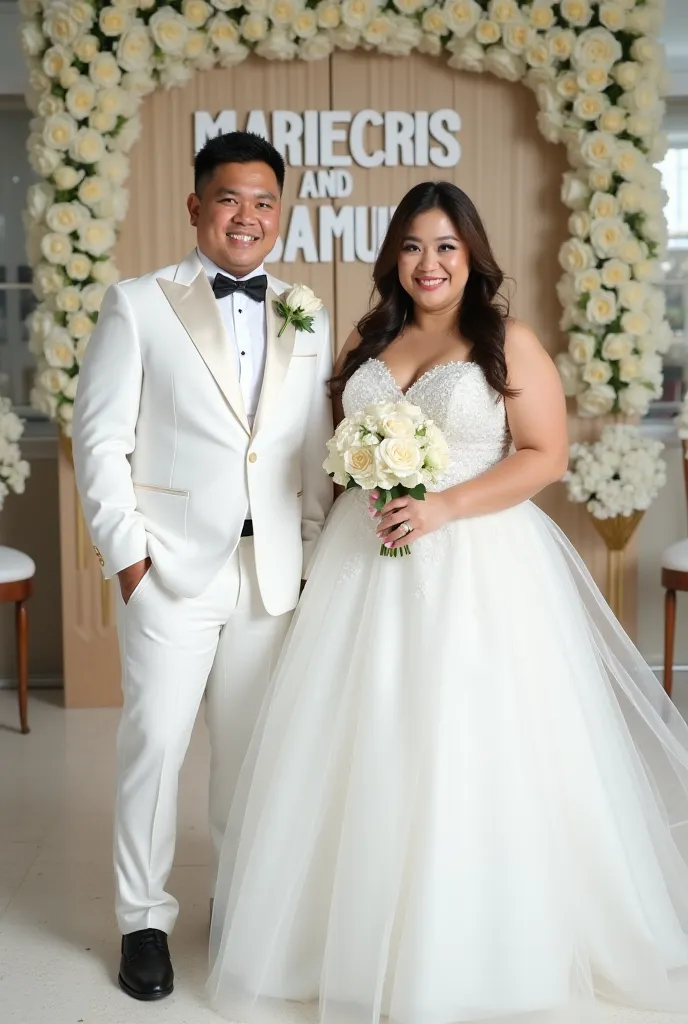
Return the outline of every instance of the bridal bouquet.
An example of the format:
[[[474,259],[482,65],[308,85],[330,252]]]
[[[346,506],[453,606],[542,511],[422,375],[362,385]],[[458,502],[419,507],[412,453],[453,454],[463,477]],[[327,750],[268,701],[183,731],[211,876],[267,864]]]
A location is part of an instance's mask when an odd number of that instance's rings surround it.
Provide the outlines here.
[[[23,493],[25,486],[25,481],[30,471],[29,463],[21,459],[20,447],[17,443],[24,430],[23,423],[12,410],[12,404],[9,398],[0,398],[0,509],[9,492]]]
[[[660,457],[664,444],[644,437],[637,427],[626,425],[611,425],[605,427],[599,440],[593,443],[578,443],[571,446],[571,465],[564,478],[570,500],[586,504],[586,508],[595,519],[602,520],[643,512],[648,508],[666,481],[666,464]]]
[[[329,455],[323,466],[336,483],[349,489],[378,490],[380,494],[374,505],[380,511],[390,500],[407,494],[418,500],[423,500],[428,486],[437,482],[447,468],[448,448],[444,435],[432,420],[425,418],[419,407],[403,402],[371,404],[361,412],[342,420],[328,446]],[[411,553],[408,546],[389,550],[383,544],[379,553],[386,556]]]

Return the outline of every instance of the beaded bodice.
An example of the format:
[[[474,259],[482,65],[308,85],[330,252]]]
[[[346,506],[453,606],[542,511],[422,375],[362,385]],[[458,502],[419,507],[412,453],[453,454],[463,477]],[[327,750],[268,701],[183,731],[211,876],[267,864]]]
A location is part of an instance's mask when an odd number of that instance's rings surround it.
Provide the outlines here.
[[[344,415],[351,416],[369,405],[383,401],[407,401],[420,407],[425,415],[433,420],[445,435],[450,451],[450,463],[438,489],[443,489],[475,477],[506,457],[511,444],[504,403],[488,384],[481,368],[473,362],[451,362],[437,365],[421,376],[405,393],[401,391],[386,364],[379,359],[370,359],[353,374],[346,386],[343,397]]]

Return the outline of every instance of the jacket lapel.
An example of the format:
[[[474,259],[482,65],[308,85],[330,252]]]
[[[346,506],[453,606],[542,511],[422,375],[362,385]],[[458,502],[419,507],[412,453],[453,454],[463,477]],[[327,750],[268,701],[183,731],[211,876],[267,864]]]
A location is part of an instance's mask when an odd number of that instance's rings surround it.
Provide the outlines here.
[[[174,281],[158,278],[158,283],[177,316],[205,363],[242,427],[250,433],[239,381],[221,314],[216,300],[204,269],[194,251],[180,264]]]
[[[263,427],[277,403],[289,366],[295,343],[295,328],[291,323],[278,338],[283,322],[282,318],[277,315],[275,305],[279,296],[270,282],[266,297],[266,325],[267,339],[266,364],[261,392],[253,429],[253,436],[256,436]]]

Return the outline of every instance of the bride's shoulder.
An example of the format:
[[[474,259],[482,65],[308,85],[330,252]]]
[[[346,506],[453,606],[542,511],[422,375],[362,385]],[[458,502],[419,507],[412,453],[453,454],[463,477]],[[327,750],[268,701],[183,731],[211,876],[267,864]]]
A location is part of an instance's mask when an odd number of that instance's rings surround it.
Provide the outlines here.
[[[507,318],[505,326],[504,352],[507,364],[528,362],[539,359],[546,355],[545,349],[534,330],[524,322],[511,318]]]

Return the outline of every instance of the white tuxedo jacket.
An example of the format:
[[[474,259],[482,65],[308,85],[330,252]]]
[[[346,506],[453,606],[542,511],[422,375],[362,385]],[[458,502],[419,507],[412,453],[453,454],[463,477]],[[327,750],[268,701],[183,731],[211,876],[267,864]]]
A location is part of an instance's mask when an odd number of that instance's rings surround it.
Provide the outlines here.
[[[267,353],[263,386],[252,433],[243,406],[242,395],[221,313],[195,250],[179,264],[110,287],[107,293],[81,369],[73,422],[73,450],[77,484],[86,520],[106,578],[149,555],[165,587],[183,597],[199,596],[228,559],[238,543],[250,500],[258,578],[265,609],[276,616],[296,606],[300,586],[332,501],[332,484],[322,466],[333,427],[326,385],[332,369],[329,317],[324,309],[316,315],[313,335],[290,327],[278,338],[281,323],[273,304],[288,285],[269,277],[266,301]]]

